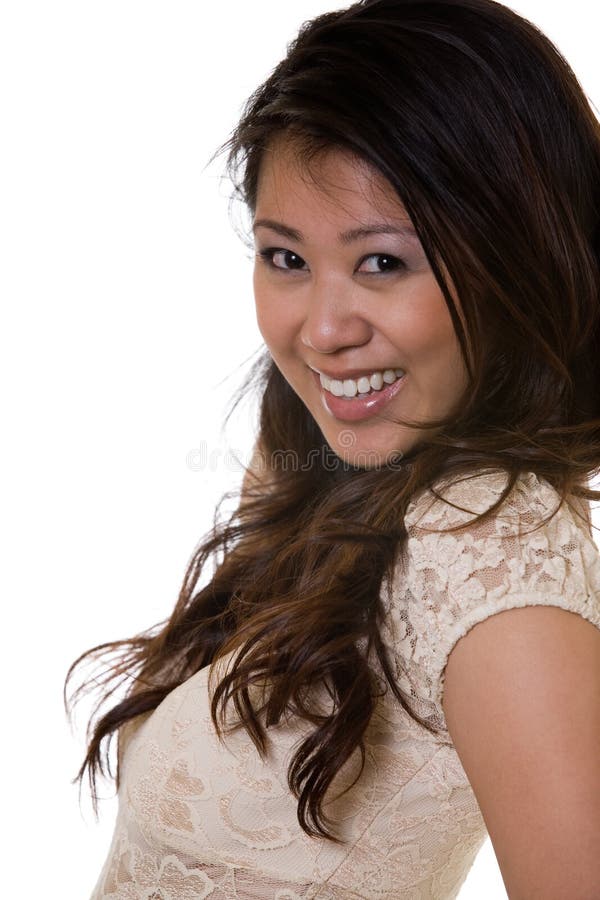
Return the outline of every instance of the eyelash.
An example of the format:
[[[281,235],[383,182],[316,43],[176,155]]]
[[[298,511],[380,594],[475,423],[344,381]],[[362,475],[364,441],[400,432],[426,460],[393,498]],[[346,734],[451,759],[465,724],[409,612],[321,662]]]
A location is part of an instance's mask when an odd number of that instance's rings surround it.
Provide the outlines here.
[[[273,260],[274,253],[288,253],[305,262],[299,255],[288,249],[279,247],[271,247],[258,251],[258,255],[265,263],[270,268],[278,272],[299,272],[305,270],[276,266]],[[382,276],[391,275],[406,269],[406,265],[400,258],[388,253],[375,253],[368,254],[361,259],[360,266],[368,259],[376,257],[394,261],[394,266],[391,270],[376,272],[364,272],[360,274]]]

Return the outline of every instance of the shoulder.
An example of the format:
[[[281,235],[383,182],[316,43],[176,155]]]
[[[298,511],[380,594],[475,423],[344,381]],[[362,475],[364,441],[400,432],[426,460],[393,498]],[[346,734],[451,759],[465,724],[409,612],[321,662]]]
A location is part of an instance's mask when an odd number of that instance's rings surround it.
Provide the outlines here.
[[[405,519],[408,536],[406,548],[406,575],[415,581],[414,587],[446,588],[449,592],[474,590],[480,598],[527,590],[561,593],[570,588],[581,588],[581,578],[585,571],[592,580],[591,588],[600,590],[600,558],[589,525],[589,506],[572,497],[561,503],[557,490],[544,479],[531,472],[520,475],[510,490],[507,472],[489,469],[447,484],[438,484],[424,492],[409,505]],[[478,517],[490,510],[489,516]]]
[[[390,594],[389,619],[394,652],[419,696],[433,705],[441,725],[445,729],[443,700],[447,661],[454,647],[477,625],[506,610],[518,610],[527,607],[549,606],[576,613],[600,629],[600,552],[580,517],[565,502],[559,510],[559,496],[552,486],[531,472],[520,477],[499,510],[480,522],[472,521],[501,497],[509,479],[505,472],[489,471],[457,483],[435,488],[443,499],[425,491],[407,510],[406,523],[408,539],[398,564]]]
[[[509,475],[504,469],[488,468],[454,477],[446,476],[438,480],[431,486],[422,490],[410,502],[404,519],[411,536],[432,529],[469,526],[475,516],[483,513],[496,503],[507,493],[496,514],[496,527],[506,534],[506,526],[517,521],[522,525],[527,521],[533,523],[559,507],[559,494],[547,480],[533,472],[520,473],[509,492]],[[575,511],[575,518],[583,525],[581,514],[586,521],[589,517],[589,508],[576,498],[571,498],[564,508],[571,512]]]

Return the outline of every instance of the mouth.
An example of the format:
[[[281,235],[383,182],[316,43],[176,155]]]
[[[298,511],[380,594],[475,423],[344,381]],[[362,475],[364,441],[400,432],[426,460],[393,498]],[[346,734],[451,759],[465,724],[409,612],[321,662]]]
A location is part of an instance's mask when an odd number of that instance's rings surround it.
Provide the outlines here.
[[[374,416],[389,402],[395,397],[404,386],[407,377],[405,372],[399,376],[395,376],[393,383],[385,384],[378,390],[372,387],[368,393],[357,393],[354,397],[338,396],[323,386],[321,376],[317,371],[311,370],[323,406],[327,413],[336,419],[343,421],[360,421]],[[403,370],[388,370],[393,372]]]
[[[404,370],[397,367],[387,367],[379,368],[347,370],[341,373],[337,373],[325,372],[313,366],[307,365],[311,370],[322,376],[321,381],[324,387],[329,388],[329,382],[334,381],[339,381],[341,385],[348,381],[355,382],[361,393],[368,392],[360,389],[361,381],[364,387],[367,381],[377,390],[381,389],[384,383],[391,383],[398,377],[404,374]],[[335,395],[339,396],[342,394],[332,391]]]

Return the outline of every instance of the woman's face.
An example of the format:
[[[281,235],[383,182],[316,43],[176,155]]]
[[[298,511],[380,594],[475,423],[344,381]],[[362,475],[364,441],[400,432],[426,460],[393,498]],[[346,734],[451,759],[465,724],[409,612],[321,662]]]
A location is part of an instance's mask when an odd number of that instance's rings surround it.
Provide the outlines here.
[[[254,222],[256,253],[254,288],[258,326],[276,365],[313,416],[333,452],[352,464],[368,469],[409,453],[425,432],[393,423],[394,414],[410,419],[428,419],[449,413],[459,402],[467,382],[460,348],[445,301],[405,209],[390,185],[376,170],[340,150],[331,150],[318,161],[318,177],[311,179],[297,162],[290,145],[281,139],[262,157]]]

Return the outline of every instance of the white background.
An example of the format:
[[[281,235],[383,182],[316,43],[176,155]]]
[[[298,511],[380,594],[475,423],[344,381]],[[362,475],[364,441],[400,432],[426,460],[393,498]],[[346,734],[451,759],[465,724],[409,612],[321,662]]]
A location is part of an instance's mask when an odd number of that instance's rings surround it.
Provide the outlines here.
[[[241,414],[220,434],[226,404],[261,345],[253,310],[250,255],[231,227],[221,161],[206,168],[211,155],[227,137],[247,96],[267,75],[304,19],[336,7],[324,0],[204,2],[6,0],[0,7],[0,182],[2,441],[2,601],[7,621],[3,644],[3,820],[10,828],[4,840],[3,895],[13,898],[55,897],[78,900],[89,896],[105,857],[117,810],[111,784],[101,782],[101,820],[96,825],[84,782],[81,805],[72,780],[82,760],[87,706],[82,706],[72,735],[62,707],[62,684],[69,662],[93,644],[132,635],[169,614],[193,548],[211,525],[215,504],[225,490],[238,488],[243,471],[224,455],[229,447],[246,463],[251,446],[250,412]],[[585,0],[567,3],[517,2],[512,7],[539,24],[567,56],[592,102],[600,99],[596,35]],[[488,840],[460,894],[461,900],[505,898],[502,880]],[[212,467],[192,465],[201,444],[214,452]]]

